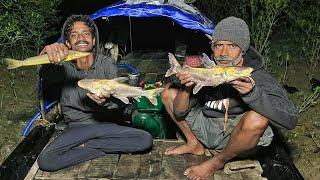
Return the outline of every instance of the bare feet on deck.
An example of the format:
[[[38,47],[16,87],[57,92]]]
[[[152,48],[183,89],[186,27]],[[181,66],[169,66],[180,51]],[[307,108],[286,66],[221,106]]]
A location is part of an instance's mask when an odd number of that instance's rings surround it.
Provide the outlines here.
[[[164,153],[167,155],[175,155],[191,153],[190,154],[200,155],[204,154],[205,151],[203,145],[198,142],[198,143],[194,144],[196,145],[190,144],[185,144],[181,146],[177,147],[171,147],[166,149]]]
[[[223,168],[224,167],[224,163],[222,162],[217,158],[214,157],[204,162],[199,165],[195,166],[193,166],[185,170],[184,174],[188,179],[197,180],[202,180],[206,179],[210,176],[215,172]]]

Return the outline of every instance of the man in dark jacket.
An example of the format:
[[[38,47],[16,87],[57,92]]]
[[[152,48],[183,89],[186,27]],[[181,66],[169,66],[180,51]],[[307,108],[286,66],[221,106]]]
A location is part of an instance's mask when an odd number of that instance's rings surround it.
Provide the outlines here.
[[[60,101],[62,113],[65,121],[68,125],[66,129],[51,143],[41,153],[38,158],[38,162],[40,169],[47,171],[54,171],[105,155],[107,153],[127,153],[143,151],[152,146],[152,137],[148,132],[130,127],[118,125],[121,120],[117,114],[119,114],[119,108],[124,105],[114,99],[108,94],[103,94],[96,96],[77,86],[77,82],[82,79],[88,78],[103,79],[111,79],[117,77],[117,67],[110,58],[98,53],[99,43],[99,39],[98,30],[94,22],[87,15],[73,15],[67,19],[62,29],[62,39],[65,44],[57,43],[45,46],[41,54],[47,54],[52,64],[52,65],[43,66],[40,71],[40,76],[48,82],[54,85],[59,84],[62,88]],[[63,59],[68,53],[69,49],[85,52],[92,52],[89,56],[78,59],[72,62],[62,62],[58,64],[59,59]]]
[[[162,99],[169,114],[185,135],[188,144],[177,147],[173,147],[166,149],[165,153],[171,155],[189,153],[200,155],[204,153],[204,148],[212,148],[219,152],[217,155],[199,165],[193,166],[185,170],[184,174],[191,179],[204,179],[223,167],[230,160],[235,157],[247,155],[260,146],[267,146],[272,142],[273,134],[270,124],[281,128],[292,129],[297,125],[297,111],[294,105],[288,98],[285,91],[274,78],[269,75],[262,67],[261,56],[250,46],[250,33],[247,24],[241,19],[234,17],[229,17],[219,22],[215,28],[212,38],[212,49],[214,59],[219,66],[248,66],[254,69],[251,77],[242,77],[227,84],[223,84],[216,87],[204,87],[197,95],[193,96],[191,92],[195,83],[189,73],[178,72],[176,76],[180,80],[184,87],[180,89],[172,88],[170,84],[166,85],[166,89],[162,94]]]

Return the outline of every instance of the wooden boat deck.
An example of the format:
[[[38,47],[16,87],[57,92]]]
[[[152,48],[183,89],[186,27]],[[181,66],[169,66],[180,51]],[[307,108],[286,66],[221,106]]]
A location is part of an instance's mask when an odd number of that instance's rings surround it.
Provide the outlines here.
[[[183,174],[184,170],[189,167],[200,163],[210,158],[210,156],[199,156],[188,154],[173,156],[174,155],[169,156],[164,154],[165,149],[172,146],[178,146],[184,143],[182,140],[155,139],[152,150],[150,152],[143,154],[111,154],[64,169],[54,172],[45,172],[39,169],[37,163],[34,164],[25,179],[29,180],[33,179],[38,180],[47,180],[82,179],[117,179],[156,180],[181,180],[186,178]],[[125,58],[121,59],[120,63],[129,64],[136,68],[141,74],[142,78],[146,81],[150,80],[154,81],[163,79],[165,71],[169,68],[167,53],[162,51],[149,53],[143,51],[128,54]],[[214,174],[210,179],[221,180],[235,180],[250,179],[254,180],[265,179],[261,177],[262,169],[258,161],[247,160],[247,161],[232,162],[226,165],[224,170],[222,170]],[[128,73],[125,69],[121,69],[119,73],[125,75]]]
[[[210,156],[199,156],[188,154],[172,156],[174,155],[165,155],[164,150],[171,146],[178,146],[185,142],[178,140],[174,140],[156,139],[154,141],[154,145],[151,151],[144,154],[111,154],[64,169],[54,172],[45,172],[39,169],[37,163],[34,164],[25,179],[45,180],[84,179],[122,179],[151,180],[163,180],[161,179],[175,180],[186,179],[182,172],[187,168],[210,158]],[[230,180],[255,179],[266,179],[261,177],[262,169],[258,161],[243,160],[229,163],[225,166],[224,170],[222,170],[213,175],[210,179],[221,180],[226,179]]]

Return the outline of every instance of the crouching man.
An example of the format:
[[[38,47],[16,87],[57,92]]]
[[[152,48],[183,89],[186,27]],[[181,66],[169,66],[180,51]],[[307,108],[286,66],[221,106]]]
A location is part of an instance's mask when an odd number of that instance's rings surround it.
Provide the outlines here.
[[[187,143],[179,147],[170,147],[164,152],[168,155],[175,155],[187,153],[202,155],[205,148],[212,148],[219,152],[216,156],[198,165],[190,167],[184,171],[184,175],[191,179],[205,179],[210,176],[215,172],[223,168],[226,163],[235,157],[247,155],[258,147],[263,146],[268,146],[271,142],[273,138],[273,134],[270,124],[281,128],[292,129],[297,125],[297,111],[294,105],[288,98],[284,89],[279,85],[277,81],[266,72],[261,61],[261,56],[257,55],[253,57],[245,57],[250,45],[250,34],[248,26],[242,19],[234,17],[229,17],[219,22],[215,28],[212,37],[212,49],[214,60],[219,66],[243,66],[252,67],[254,70],[251,77],[244,77],[234,80],[227,84],[223,84],[216,87],[204,87],[195,95],[191,94],[195,83],[189,73],[178,72],[176,76],[184,86],[183,88],[173,88],[170,84],[166,85],[166,89],[161,95],[162,99],[169,114],[174,121],[182,131],[186,137]],[[226,112],[229,118],[225,120]]]

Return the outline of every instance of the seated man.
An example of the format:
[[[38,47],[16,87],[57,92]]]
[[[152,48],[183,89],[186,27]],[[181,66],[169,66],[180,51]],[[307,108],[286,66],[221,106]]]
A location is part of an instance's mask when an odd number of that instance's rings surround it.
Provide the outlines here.
[[[62,38],[66,44],[56,43],[52,44],[45,47],[41,54],[47,53],[50,60],[54,65],[43,66],[40,71],[40,76],[47,81],[54,83],[60,83],[62,87],[60,102],[63,116],[68,125],[66,129],[51,143],[39,154],[38,162],[40,169],[47,171],[54,171],[105,155],[107,153],[127,153],[143,151],[152,146],[152,137],[148,132],[130,127],[120,125],[116,124],[121,121],[117,115],[121,111],[117,111],[123,104],[115,102],[108,94],[102,94],[98,96],[91,94],[77,86],[77,81],[86,78],[90,78],[111,79],[117,77],[117,67],[110,58],[99,53],[98,30],[94,22],[85,15],[73,15],[66,20],[62,30]],[[90,56],[80,58],[75,61],[62,62],[56,65],[59,59],[63,59],[68,53],[69,49],[85,52],[91,52]]]
[[[250,33],[247,24],[241,19],[234,17],[229,17],[218,23],[212,36],[212,49],[214,59],[219,66],[246,66],[254,68],[254,70],[251,77],[242,77],[227,84],[223,84],[216,87],[204,87],[195,95],[192,94],[192,89],[195,83],[189,73],[178,72],[176,76],[184,86],[180,89],[174,88],[170,84],[166,85],[166,89],[161,95],[167,111],[186,137],[187,144],[177,147],[173,147],[166,149],[165,153],[169,155],[174,155],[188,153],[199,155],[204,154],[204,148],[212,148],[219,152],[217,155],[199,165],[193,166],[185,170],[184,175],[191,179],[204,179],[208,177],[218,170],[223,168],[225,164],[233,158],[246,155],[256,149],[257,146],[267,146],[272,142],[273,134],[270,124],[287,129],[293,129],[297,123],[297,111],[294,105],[288,98],[284,89],[263,68],[260,56],[250,57],[246,54],[249,48],[250,40]],[[227,110],[228,118],[225,123],[224,119]]]

